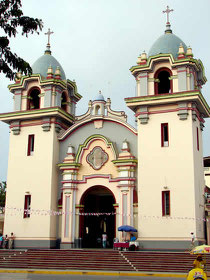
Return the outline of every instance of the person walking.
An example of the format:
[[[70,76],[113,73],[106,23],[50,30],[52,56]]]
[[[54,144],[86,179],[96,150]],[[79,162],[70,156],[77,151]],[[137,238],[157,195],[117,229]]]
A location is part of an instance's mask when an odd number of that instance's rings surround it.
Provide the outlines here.
[[[107,235],[108,234],[104,233],[102,235],[102,244],[103,248],[106,248],[107,244]]]

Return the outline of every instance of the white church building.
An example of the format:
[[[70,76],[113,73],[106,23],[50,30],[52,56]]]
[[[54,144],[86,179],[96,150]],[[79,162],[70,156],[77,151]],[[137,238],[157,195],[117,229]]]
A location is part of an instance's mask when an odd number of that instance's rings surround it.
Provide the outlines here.
[[[210,117],[210,109],[202,94],[201,89],[206,80],[203,64],[199,59],[193,57],[192,49],[173,33],[167,21],[165,33],[155,41],[148,53],[143,53],[138,57],[137,64],[130,69],[131,73],[136,81],[136,96],[129,96],[124,100],[137,119],[137,129],[129,125],[125,112],[112,110],[110,98],[106,100],[100,92],[87,105],[87,112],[77,117],[75,108],[82,96],[78,93],[76,83],[66,78],[64,70],[58,61],[52,56],[49,43],[44,54],[32,65],[33,75],[23,76],[18,72],[15,83],[8,86],[14,97],[14,111],[0,114],[0,120],[6,122],[10,128],[10,140],[4,230],[4,234],[15,233],[15,248],[50,248],[99,247],[98,241],[103,232],[107,232],[110,248],[115,237],[122,239],[122,233],[118,231],[118,227],[127,224],[135,227],[138,231],[136,236],[141,249],[184,249],[189,248],[191,240],[190,232],[194,232],[196,244],[204,243],[206,236],[204,222],[204,187],[202,133],[204,126],[204,118]]]

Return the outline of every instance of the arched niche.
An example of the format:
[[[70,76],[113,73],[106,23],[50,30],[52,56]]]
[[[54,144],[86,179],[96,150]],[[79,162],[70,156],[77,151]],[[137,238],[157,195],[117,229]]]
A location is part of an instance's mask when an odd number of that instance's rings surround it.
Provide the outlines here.
[[[40,89],[36,87],[32,88],[29,92],[28,95],[27,110],[38,109],[40,108]]]
[[[166,68],[160,68],[155,74],[155,81],[156,79],[155,86],[155,95],[161,94],[165,94],[172,93],[173,91],[173,87],[172,80],[170,78],[172,75],[172,73],[170,69]]]
[[[61,99],[61,107],[63,110],[67,112],[67,94],[64,92],[62,92]]]

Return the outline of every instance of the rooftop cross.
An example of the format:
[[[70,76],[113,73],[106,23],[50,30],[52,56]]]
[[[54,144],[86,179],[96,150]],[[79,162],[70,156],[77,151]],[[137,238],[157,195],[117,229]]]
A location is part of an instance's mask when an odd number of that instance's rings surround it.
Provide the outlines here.
[[[167,25],[169,22],[169,13],[174,11],[174,10],[169,8],[169,6],[167,6],[166,10],[163,11],[163,13],[167,13]]]
[[[54,33],[52,30],[51,32],[49,27],[47,34],[46,32],[45,35],[48,35],[48,45],[50,45],[50,35]]]

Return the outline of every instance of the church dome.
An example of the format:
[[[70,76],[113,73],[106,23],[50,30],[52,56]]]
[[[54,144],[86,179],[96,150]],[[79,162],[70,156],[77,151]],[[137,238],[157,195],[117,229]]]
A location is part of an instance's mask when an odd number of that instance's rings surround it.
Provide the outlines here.
[[[55,73],[56,68],[59,67],[60,69],[61,74],[61,78],[62,80],[66,80],[65,72],[60,64],[51,54],[50,48],[48,44],[47,47],[47,49],[43,55],[35,61],[35,62],[32,66],[32,70],[33,74],[41,74],[41,76],[46,77],[47,75],[48,68],[51,66],[53,70],[53,73]]]
[[[187,51],[187,47],[186,45],[180,38],[173,34],[171,29],[170,28],[170,24],[167,24],[167,27],[165,31],[165,34],[161,36],[156,40],[152,46],[149,51],[148,56],[152,56],[160,54],[172,54],[174,58],[177,58],[180,44],[184,47],[185,52]]]
[[[93,100],[94,101],[105,101],[104,97],[101,93],[101,91],[99,91],[99,92],[95,97]]]

